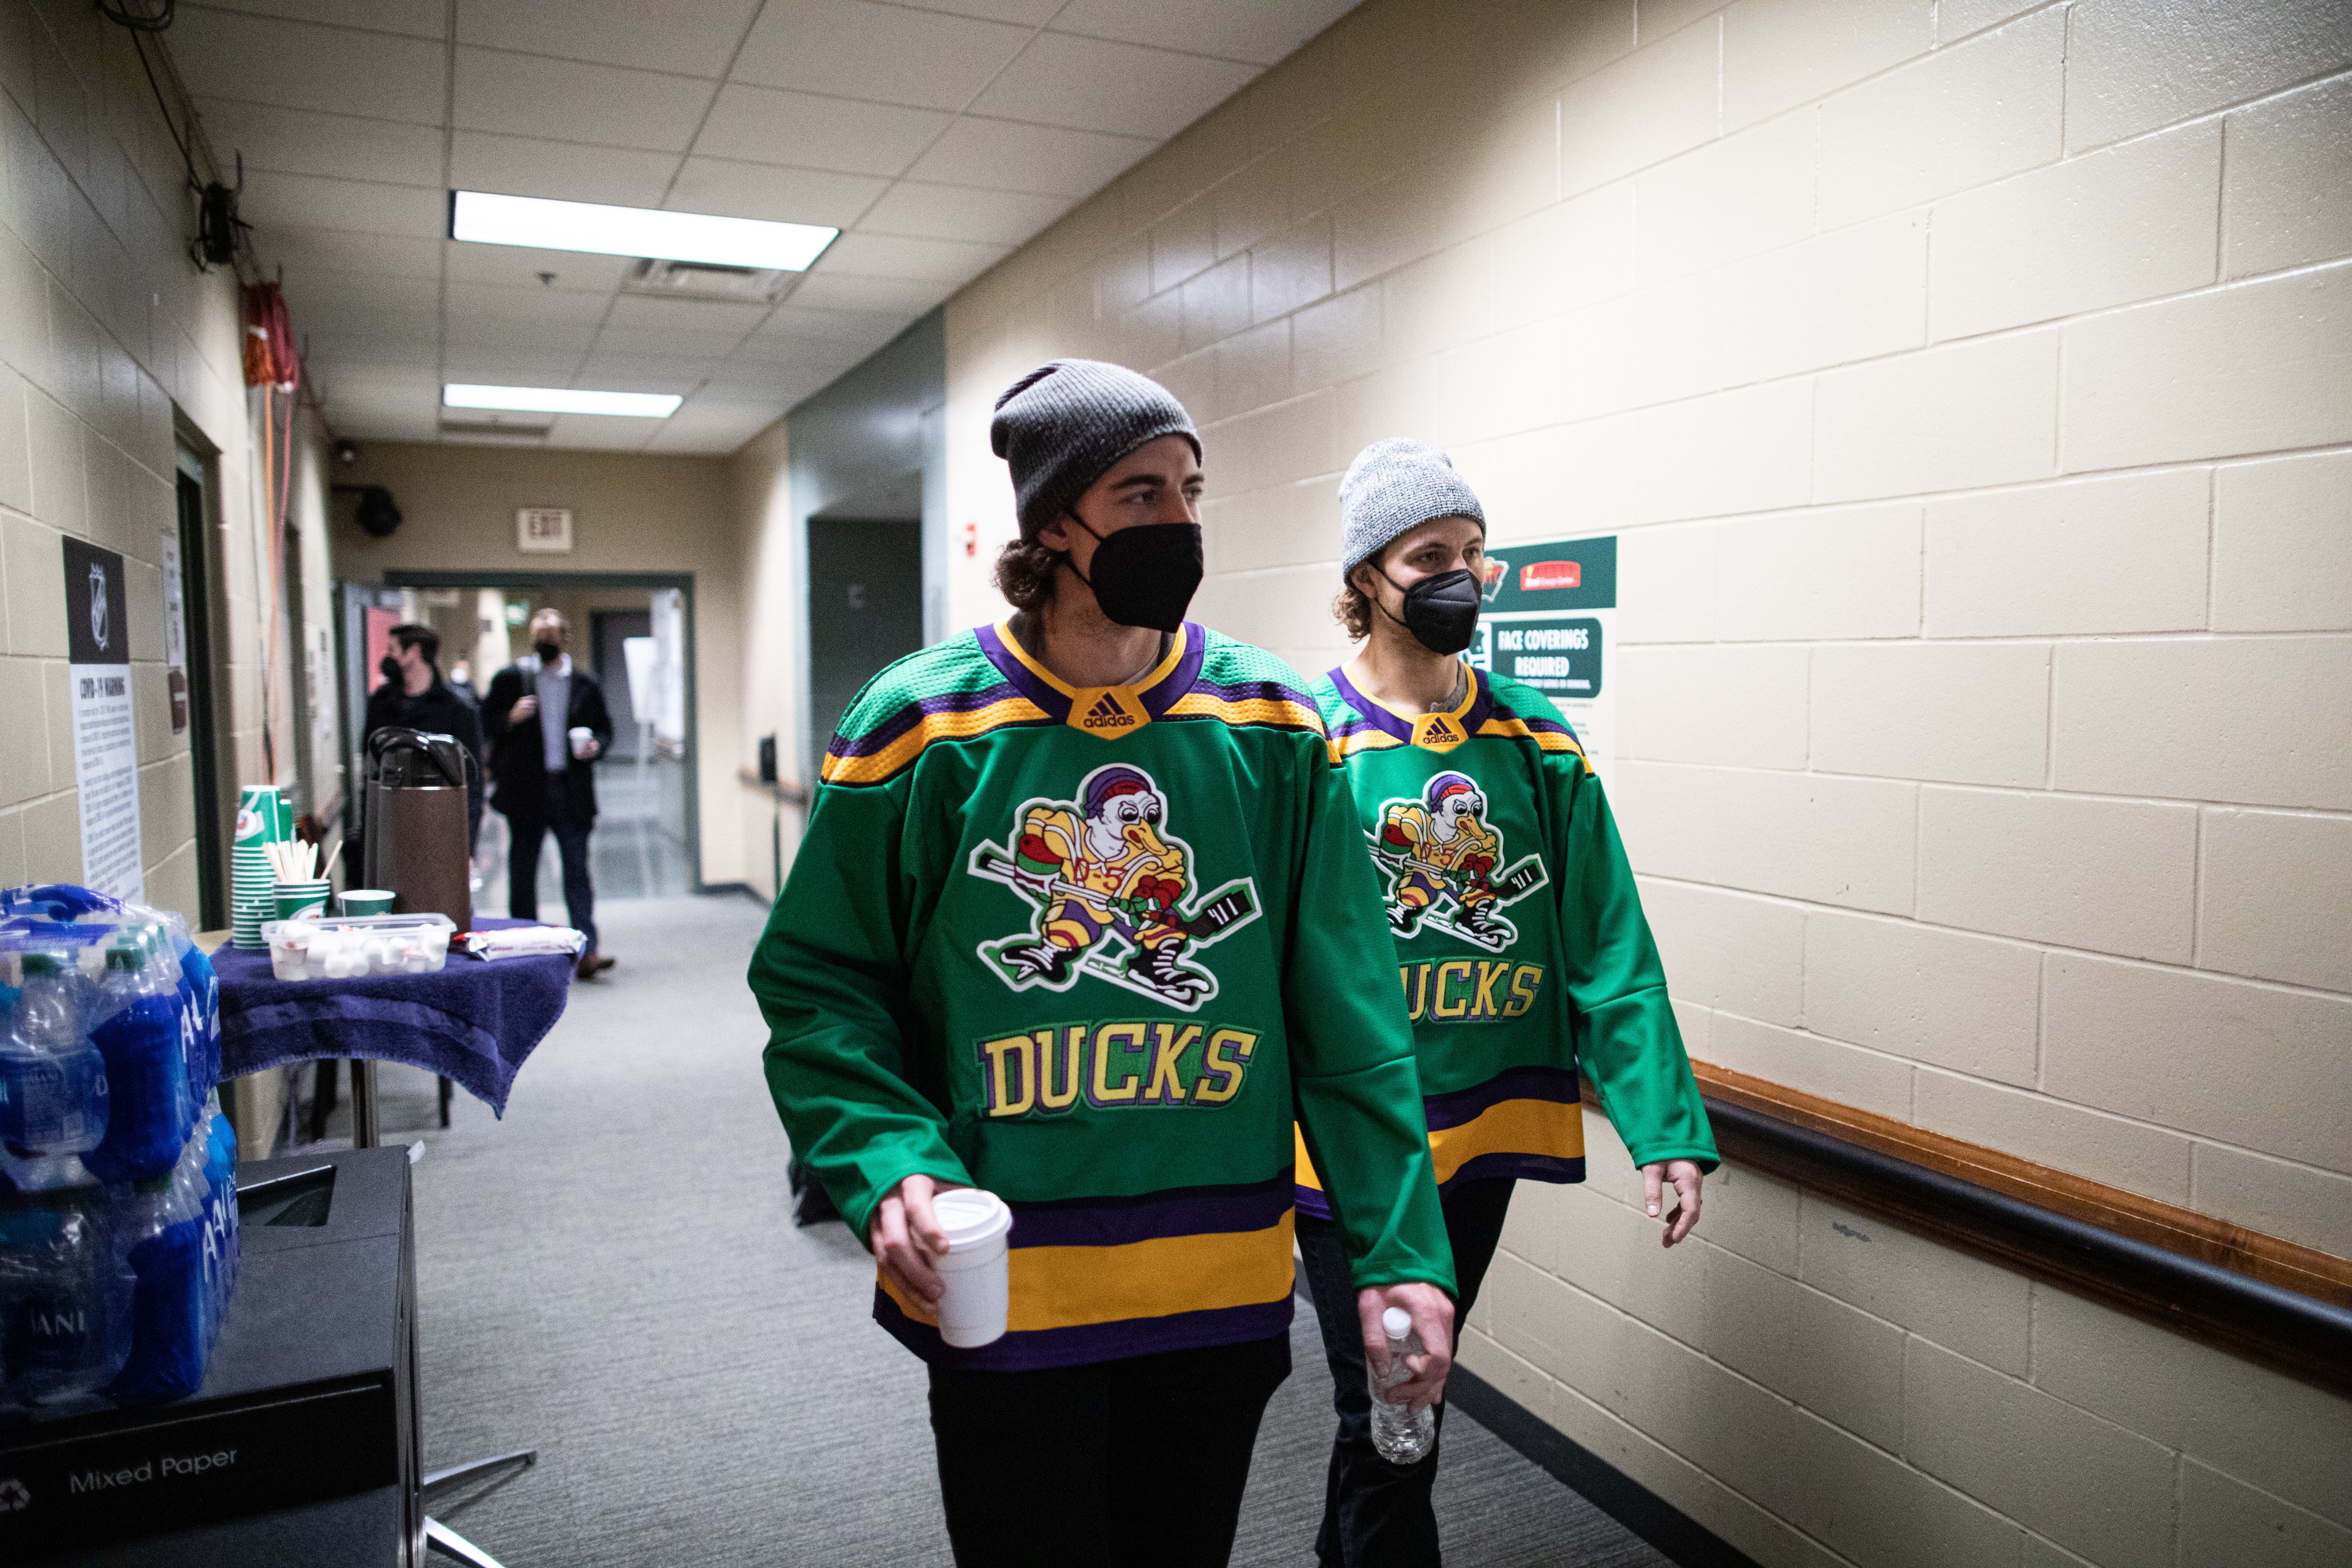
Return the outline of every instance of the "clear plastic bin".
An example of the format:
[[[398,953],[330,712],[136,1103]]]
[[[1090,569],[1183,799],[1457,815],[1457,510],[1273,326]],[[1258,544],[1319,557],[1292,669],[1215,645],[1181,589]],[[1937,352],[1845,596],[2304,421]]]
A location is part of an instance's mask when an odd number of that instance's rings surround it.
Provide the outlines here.
[[[277,979],[289,981],[437,972],[445,966],[455,926],[445,915],[425,914],[293,919],[264,923],[262,929]]]

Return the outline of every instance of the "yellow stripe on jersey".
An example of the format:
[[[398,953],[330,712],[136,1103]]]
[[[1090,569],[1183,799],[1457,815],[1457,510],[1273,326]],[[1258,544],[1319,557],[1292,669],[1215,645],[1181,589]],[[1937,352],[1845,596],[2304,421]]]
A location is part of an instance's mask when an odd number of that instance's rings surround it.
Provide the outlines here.
[[[1469,1122],[1430,1133],[1434,1180],[1442,1186],[1472,1159],[1490,1154],[1527,1155],[1580,1159],[1584,1154],[1580,1104],[1536,1099],[1515,1099],[1497,1103]]]
[[[1546,752],[1582,755],[1581,748],[1572,736],[1556,731],[1535,729],[1520,719],[1515,716],[1507,719],[1491,717],[1485,721],[1477,731],[1478,737],[1531,738]]]
[[[865,756],[843,757],[829,752],[821,766],[820,778],[824,783],[866,784],[887,779],[911,762],[925,747],[935,741],[971,738],[1000,727],[1042,721],[1047,716],[1026,696],[1013,696],[968,712],[945,712],[929,715],[882,749]]]
[[[1311,707],[1284,699],[1262,698],[1225,699],[1195,688],[1178,699],[1166,709],[1167,717],[1195,716],[1216,718],[1232,725],[1276,725],[1306,730],[1320,730],[1322,722],[1319,714]]]
[[[1528,1155],[1561,1158],[1580,1158],[1585,1154],[1580,1104],[1536,1099],[1515,1099],[1499,1102],[1471,1121],[1429,1134],[1434,1179],[1441,1186],[1471,1160],[1494,1154]],[[1296,1184],[1318,1192],[1324,1190],[1308,1154],[1302,1134],[1294,1123]]]
[[[1257,1231],[1209,1233],[1153,1239],[1119,1246],[1013,1248],[1009,1252],[1009,1332],[1036,1332],[1258,1304],[1286,1299],[1296,1288],[1292,1257],[1295,1214],[1286,1210],[1276,1225]],[[937,1316],[881,1276],[881,1287],[908,1317],[936,1327]]]
[[[1344,762],[1348,757],[1360,752],[1394,747],[1409,745],[1408,741],[1376,729],[1366,727],[1329,741],[1329,751],[1334,762]]]

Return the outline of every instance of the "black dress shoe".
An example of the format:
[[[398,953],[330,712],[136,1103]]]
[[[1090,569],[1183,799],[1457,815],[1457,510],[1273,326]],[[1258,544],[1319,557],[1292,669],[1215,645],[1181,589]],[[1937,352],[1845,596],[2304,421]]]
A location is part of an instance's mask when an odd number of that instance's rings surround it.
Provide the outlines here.
[[[614,957],[601,955],[593,950],[583,953],[578,961],[575,970],[576,977],[582,980],[591,979],[604,970],[611,968],[616,961]]]

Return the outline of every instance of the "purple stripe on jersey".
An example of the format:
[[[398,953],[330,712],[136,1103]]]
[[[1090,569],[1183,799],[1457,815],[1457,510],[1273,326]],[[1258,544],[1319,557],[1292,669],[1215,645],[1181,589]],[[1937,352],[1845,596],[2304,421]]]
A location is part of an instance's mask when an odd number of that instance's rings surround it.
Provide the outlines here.
[[[1461,720],[1465,734],[1475,737],[1478,728],[1492,714],[1496,706],[1489,677],[1473,666],[1469,673],[1469,679],[1474,689],[1472,698]]]
[[[1321,1190],[1307,1186],[1302,1184],[1294,1188],[1294,1206],[1299,1215],[1327,1221],[1332,1220],[1334,1217],[1327,1197]]]
[[[991,1344],[972,1350],[946,1346],[935,1328],[912,1320],[877,1285],[874,1312],[876,1322],[929,1364],[960,1370],[1021,1371],[1082,1364],[1164,1352],[1253,1342],[1286,1333],[1292,1320],[1293,1298],[1288,1292],[1276,1301],[1047,1330],[1009,1333]]]
[[[1524,714],[1506,705],[1496,702],[1490,716],[1502,720],[1516,720],[1524,724],[1532,731],[1566,735],[1571,739],[1575,738],[1574,731],[1567,723],[1533,714]]]
[[[1014,1219],[1008,1245],[1014,1248],[1055,1246],[1108,1247],[1160,1238],[1264,1230],[1278,1223],[1291,1202],[1292,1179],[1287,1172],[1275,1180],[1243,1186],[1202,1187],[1157,1193],[1139,1197],[1012,1204]]]
[[[1574,1105],[1580,1098],[1578,1073],[1572,1069],[1529,1066],[1509,1069],[1484,1083],[1468,1089],[1424,1097],[1423,1105],[1427,1126],[1433,1132],[1468,1123],[1497,1103],[1512,1100],[1538,1100]]]
[[[1038,706],[1055,722],[1066,722],[1071,700],[1031,671],[1007,645],[993,624],[973,628],[973,634],[986,657],[1018,692]]]
[[[1267,681],[1227,684],[1198,679],[1193,687],[1225,701],[1265,700],[1289,702],[1311,711],[1315,711],[1317,705],[1308,694],[1281,683]]]
[[[830,755],[844,758],[862,757],[882,750],[919,724],[925,716],[950,712],[971,712],[1022,695],[1007,683],[977,690],[942,694],[906,705],[883,723],[850,740],[837,734],[828,749]]]
[[[1349,724],[1332,731],[1334,737],[1366,727],[1410,743],[1413,737],[1413,725],[1363,695],[1351,683],[1342,669],[1334,667],[1328,675],[1342,698],[1359,716],[1360,722]]]

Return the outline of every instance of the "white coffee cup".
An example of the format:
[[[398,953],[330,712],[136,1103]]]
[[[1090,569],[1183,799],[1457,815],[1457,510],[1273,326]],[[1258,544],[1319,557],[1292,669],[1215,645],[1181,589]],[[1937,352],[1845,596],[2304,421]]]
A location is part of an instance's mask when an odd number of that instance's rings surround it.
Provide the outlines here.
[[[567,731],[571,753],[575,759],[587,759],[594,738],[593,729],[586,727],[573,727]]]
[[[993,1193],[969,1187],[940,1191],[933,1199],[934,1214],[949,1242],[949,1252],[934,1261],[945,1287],[936,1313],[943,1343],[955,1348],[975,1348],[993,1343],[1006,1333],[1009,1300],[1009,1261],[1006,1243],[1013,1218],[1007,1205]]]

